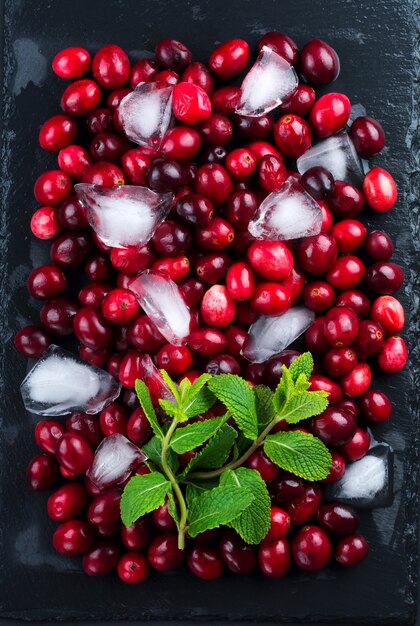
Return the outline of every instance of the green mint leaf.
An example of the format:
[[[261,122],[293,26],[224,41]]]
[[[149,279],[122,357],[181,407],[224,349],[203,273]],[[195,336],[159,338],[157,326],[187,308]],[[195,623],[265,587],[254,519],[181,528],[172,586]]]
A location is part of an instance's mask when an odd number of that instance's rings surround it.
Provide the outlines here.
[[[195,395],[189,398],[183,407],[183,411],[186,416],[189,419],[198,415],[204,413],[210,409],[216,403],[216,397],[208,388],[204,387],[201,389],[199,389]]]
[[[142,380],[138,379],[135,382],[135,390],[141,406],[152,428],[155,435],[161,439],[164,439],[164,434],[160,425],[157,418],[150,395],[149,391],[145,383]]]
[[[254,441],[258,436],[258,426],[255,399],[254,394],[251,387],[244,379],[239,376],[231,374],[221,374],[215,376],[208,382],[208,386],[215,395],[227,408],[231,413],[239,429],[250,439]]]
[[[212,470],[223,466],[229,457],[233,445],[238,434],[236,430],[226,423],[220,429],[208,442],[190,461],[183,471],[180,477],[182,479],[186,477],[194,468]]]
[[[295,391],[304,391],[308,390],[311,384],[307,377],[306,378],[306,374],[302,373],[298,377],[295,383]]]
[[[199,392],[207,383],[212,377],[210,374],[204,373],[197,378],[191,386],[189,391],[188,398],[189,399],[191,399],[199,393]]]
[[[219,486],[212,490],[203,492],[201,495],[193,499],[190,506],[188,520],[189,518],[188,531],[190,536],[193,537],[206,530],[215,528],[221,525],[228,524],[239,515],[247,507],[254,501],[254,497],[249,489],[236,486]]]
[[[167,415],[173,418],[174,417],[179,417],[180,410],[179,409],[178,405],[177,405],[170,401],[165,399],[159,399],[159,404],[160,406]]]
[[[183,427],[177,428],[172,436],[170,446],[178,454],[183,454],[201,445],[215,434],[225,422],[227,418],[226,416],[222,416],[211,419],[208,419],[201,422],[193,423]]]
[[[189,480],[186,486],[185,495],[188,509],[191,505],[192,501],[206,491],[213,489],[218,486],[219,478],[215,478],[203,480],[196,480],[198,481]]]
[[[307,434],[300,431],[291,431],[287,432],[279,432],[273,435],[268,435],[263,445],[264,451],[271,461],[272,461],[283,469],[307,480],[314,481],[321,480],[328,475],[331,465],[331,456],[326,446],[317,438],[310,434]]]
[[[160,472],[152,472],[154,473],[143,475],[137,475],[131,478],[125,487],[121,498],[120,505],[121,519],[126,527],[130,526],[138,519],[144,515],[156,509],[163,504],[166,496],[169,492],[171,488],[170,482]]]
[[[179,525],[180,520],[179,516],[175,501],[175,499],[171,490],[168,494],[168,500],[167,504],[169,513],[174,520],[178,527]]]
[[[328,407],[328,393],[324,391],[300,391],[292,394],[288,400],[286,401],[278,415],[287,421],[288,423],[293,424],[321,413]]]
[[[157,437],[155,436],[142,446],[142,450],[149,460],[159,468],[162,469],[162,463],[161,459],[162,451],[162,441]],[[167,458],[168,464],[172,472],[175,474],[179,467],[179,463],[176,455],[171,449],[167,449]]]
[[[191,383],[189,379],[188,378],[184,378],[179,384],[179,390],[181,398],[182,402],[189,392],[191,388]]]
[[[180,391],[178,386],[171,378],[168,373],[165,369],[160,369],[159,371],[164,381],[174,396],[175,399],[178,404],[180,401]]]
[[[259,434],[275,417],[275,412],[273,404],[273,400],[274,394],[270,388],[264,385],[258,385],[253,388],[253,392],[255,397],[256,408],[258,419]]]
[[[228,470],[222,473],[220,480],[220,485],[228,485],[248,488],[254,496],[255,500],[246,507],[239,516],[235,518],[229,524],[242,538],[246,543],[253,544],[258,544],[265,538],[270,526],[270,508],[271,500],[265,483],[258,472],[258,471],[242,467],[234,470]]]
[[[292,362],[289,368],[289,371],[292,378],[293,382],[296,382],[300,375],[304,374],[308,379],[311,374],[314,366],[314,363],[312,355],[310,352],[306,352],[302,354],[296,359]]]
[[[274,393],[273,404],[276,414],[280,414],[282,410],[284,404],[289,398],[294,391],[295,388],[294,383],[289,370],[286,366],[282,365],[282,375]]]

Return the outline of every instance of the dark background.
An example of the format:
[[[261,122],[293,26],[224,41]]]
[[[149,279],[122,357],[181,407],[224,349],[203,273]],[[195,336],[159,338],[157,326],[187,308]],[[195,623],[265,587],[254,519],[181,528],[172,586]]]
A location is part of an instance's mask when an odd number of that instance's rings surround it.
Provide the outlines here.
[[[419,23],[417,2],[336,0],[101,0],[8,0],[4,6],[4,78],[1,168],[0,260],[3,271],[0,284],[0,340],[2,404],[0,412],[0,623],[18,623],[28,620],[95,620],[140,621],[161,620],[194,623],[210,621],[306,624],[413,624],[416,610],[417,519],[418,369],[418,236],[419,140],[418,121]],[[128,587],[112,576],[93,580],[80,573],[80,562],[55,555],[50,540],[54,525],[45,515],[46,494],[34,494],[25,484],[24,472],[27,462],[36,452],[33,437],[34,418],[24,412],[18,389],[25,372],[25,361],[12,350],[12,333],[29,320],[36,323],[39,303],[29,300],[24,284],[30,269],[48,258],[48,245],[33,241],[29,234],[29,218],[36,206],[32,193],[33,181],[43,169],[55,167],[55,156],[41,152],[36,139],[41,122],[59,110],[59,98],[64,85],[49,69],[55,52],[68,45],[82,45],[93,52],[105,43],[119,43],[136,60],[162,36],[171,36],[185,41],[197,59],[205,59],[215,44],[231,37],[245,37],[253,46],[268,29],[286,32],[301,45],[314,36],[324,38],[338,51],[342,64],[341,74],[330,90],[344,91],[354,103],[359,102],[384,125],[389,143],[377,161],[395,175],[401,195],[397,206],[389,215],[367,215],[370,227],[384,227],[393,237],[396,247],[395,260],[403,264],[407,279],[401,296],[410,317],[405,335],[410,349],[411,366],[399,375],[374,381],[392,396],[395,407],[392,422],[375,429],[376,439],[389,441],[396,453],[395,499],[391,507],[363,513],[361,526],[371,545],[370,559],[352,571],[331,567],[318,574],[297,573],[276,581],[260,576],[242,578],[227,576],[210,583],[196,579],[186,571],[151,578],[140,586]]]

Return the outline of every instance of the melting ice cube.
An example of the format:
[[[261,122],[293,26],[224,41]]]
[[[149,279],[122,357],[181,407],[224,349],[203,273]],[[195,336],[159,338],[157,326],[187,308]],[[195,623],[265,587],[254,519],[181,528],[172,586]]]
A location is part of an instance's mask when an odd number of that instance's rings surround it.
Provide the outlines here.
[[[255,117],[261,116],[277,107],[293,94],[298,85],[298,78],[294,69],[286,60],[267,46],[263,46],[255,63],[246,76],[241,86],[240,99],[235,109],[236,113],[246,116]]]
[[[133,92],[124,97],[118,108],[119,116],[124,132],[128,138],[139,145],[158,149],[172,121],[172,95],[173,87],[160,82],[150,82],[138,85]]]
[[[24,404],[27,410],[38,415],[51,416],[65,415],[74,411],[81,411],[92,414],[99,412],[119,395],[121,387],[109,373],[97,367],[89,365],[69,352],[53,345],[46,351],[44,355],[28,373],[21,385],[21,392]]]
[[[311,324],[315,318],[315,314],[304,306],[299,305],[290,309],[280,316],[261,316],[249,327],[248,336],[244,343],[241,353],[248,360],[252,362],[260,363],[264,362],[274,355],[280,352],[286,348],[302,334]]]
[[[322,220],[322,212],[320,207],[317,203],[303,188],[298,182],[289,179],[279,191],[272,192],[265,198],[247,227],[249,231],[256,239],[289,240],[319,234],[321,230]]]
[[[142,361],[142,379],[147,386],[153,402],[154,404],[158,404],[158,399],[166,399],[170,401],[174,401],[174,396],[165,382],[161,374],[151,358],[149,354],[144,354]]]
[[[75,185],[76,194],[87,210],[89,222],[101,240],[108,246],[123,248],[133,246],[140,247],[147,243],[153,235],[156,229],[169,213],[173,197],[171,193],[159,194],[145,187],[125,185],[107,188],[85,183]]]
[[[190,312],[175,282],[158,272],[151,270],[145,270],[132,280],[129,287],[136,296],[141,306],[169,343],[176,345],[183,345],[189,333],[191,318]]]
[[[88,477],[95,486],[100,489],[104,489],[124,482],[139,463],[147,458],[141,451],[139,447],[134,444],[121,434],[114,434],[104,439],[96,450],[93,461],[87,473]]]
[[[310,148],[301,156],[297,160],[297,167],[300,174],[304,173],[309,169],[315,166],[321,166],[330,171],[335,180],[345,181],[359,186],[363,180],[363,171],[360,159],[350,138],[345,130],[335,135],[327,138],[314,145]]]
[[[358,507],[373,508],[385,506],[391,503],[393,491],[393,452],[389,445],[382,443],[372,447],[363,458],[348,465],[344,474],[340,481],[328,485],[325,490],[325,498],[329,500],[338,500]]]

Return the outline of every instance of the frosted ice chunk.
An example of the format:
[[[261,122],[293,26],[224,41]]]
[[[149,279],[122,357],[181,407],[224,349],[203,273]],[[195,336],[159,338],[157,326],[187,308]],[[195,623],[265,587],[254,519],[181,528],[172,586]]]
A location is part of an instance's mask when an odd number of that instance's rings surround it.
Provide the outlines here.
[[[139,145],[156,149],[160,147],[164,136],[171,124],[172,118],[172,95],[173,87],[160,82],[147,82],[137,86],[134,91],[123,98],[118,108],[119,118],[127,138]]]
[[[298,85],[298,78],[293,66],[269,47],[263,46],[255,63],[242,82],[239,102],[234,111],[242,116],[259,117],[279,106],[293,94]]]
[[[359,117],[366,116],[366,111],[365,107],[361,104],[360,103],[356,103],[351,106],[351,109],[349,119],[347,123],[348,126],[351,126],[352,122]]]
[[[67,351],[53,345],[48,348],[44,355],[28,373],[21,385],[21,392],[24,404],[27,410],[38,415],[51,416],[65,415],[74,411],[81,411],[91,414],[99,412],[119,395],[121,387],[109,373],[97,367],[88,364]]]
[[[77,196],[86,208],[89,222],[91,226],[101,240],[108,246],[124,248],[132,246],[140,247],[146,244],[153,235],[156,229],[169,213],[173,197],[172,193],[159,194],[145,187],[138,186],[124,185],[108,188],[101,187],[93,184],[81,183],[74,185]]]
[[[136,296],[141,306],[169,343],[176,345],[184,345],[190,329],[191,316],[190,312],[176,284],[168,277],[156,271],[150,270],[145,270],[132,280],[129,287]]]
[[[327,138],[314,145],[310,148],[301,156],[297,160],[297,168],[300,174],[304,173],[309,169],[316,166],[321,166],[330,171],[335,180],[345,181],[359,186],[363,180],[363,170],[360,159],[357,153],[353,143],[345,130],[335,135]]]
[[[289,179],[280,190],[270,193],[261,204],[248,226],[249,231],[256,239],[289,240],[319,234],[321,230],[322,220],[322,212],[320,207],[317,203],[303,188],[298,182]]]
[[[385,506],[391,503],[393,491],[393,452],[389,445],[381,443],[371,448],[363,458],[348,465],[344,474],[340,481],[328,485],[325,490],[325,497],[329,500],[338,500],[358,507],[373,508]]]
[[[170,401],[174,401],[174,396],[165,382],[160,372],[149,355],[144,353],[142,360],[142,379],[147,386],[154,404],[157,404],[159,399],[166,399]]]
[[[246,359],[252,362],[261,363],[285,349],[302,334],[311,325],[315,318],[315,313],[300,304],[290,309],[280,316],[261,316],[249,327],[248,336],[244,343],[241,353]]]
[[[138,447],[121,434],[114,434],[104,439],[96,450],[92,463],[86,475],[98,489],[105,489],[109,487],[123,483],[129,477],[131,473],[146,457]]]

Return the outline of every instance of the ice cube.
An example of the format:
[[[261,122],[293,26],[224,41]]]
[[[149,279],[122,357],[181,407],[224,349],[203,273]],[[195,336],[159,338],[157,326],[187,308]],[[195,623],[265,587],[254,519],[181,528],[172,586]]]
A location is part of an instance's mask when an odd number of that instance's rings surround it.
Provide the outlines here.
[[[374,508],[388,505],[392,502],[393,488],[393,451],[388,444],[380,443],[371,448],[363,458],[346,466],[346,470],[340,481],[327,485],[324,495],[327,500],[336,500],[362,508]]]
[[[81,183],[74,185],[77,196],[86,208],[89,222],[93,229],[101,240],[108,246],[123,248],[134,246],[141,247],[147,243],[153,235],[156,229],[169,213],[173,197],[172,193],[159,194],[145,187],[138,186],[124,185],[108,188],[101,187],[93,184]]]
[[[94,485],[99,489],[105,489],[109,487],[123,483],[130,475],[140,462],[147,459],[138,446],[134,444],[121,434],[114,434],[104,439],[96,450],[92,463],[86,475]]]
[[[366,116],[366,111],[365,107],[361,104],[360,103],[356,103],[351,106],[351,109],[349,119],[347,123],[348,126],[351,126],[352,122],[359,117]]]
[[[119,395],[121,387],[109,373],[97,367],[88,364],[62,348],[53,345],[48,348],[44,355],[28,373],[21,385],[21,392],[24,404],[27,410],[38,415],[51,416],[64,415],[78,410],[91,414],[99,412]]]
[[[269,47],[263,46],[255,63],[242,82],[239,102],[234,111],[241,115],[252,117],[259,117],[279,106],[293,94],[298,85],[298,78],[293,66]]]
[[[297,168],[300,174],[304,173],[309,169],[316,166],[321,166],[330,171],[335,180],[345,181],[359,186],[363,180],[363,169],[360,159],[350,138],[346,131],[342,131],[317,143],[310,148],[301,156],[297,160]]]
[[[261,316],[249,327],[248,336],[244,343],[241,353],[247,360],[256,363],[262,363],[286,348],[302,334],[312,323],[315,318],[315,314],[305,307],[301,305],[297,305],[280,316]]]
[[[173,86],[157,82],[145,82],[137,86],[134,91],[123,98],[118,108],[119,118],[127,138],[139,145],[156,149],[160,147],[164,136],[172,123],[172,96]]]
[[[161,374],[151,358],[149,354],[144,354],[142,361],[142,379],[147,386],[153,402],[154,404],[158,404],[158,399],[165,399],[170,401],[174,401],[174,396],[165,382]]]
[[[256,239],[289,240],[319,234],[321,230],[322,220],[322,211],[318,204],[303,188],[298,182],[288,179],[280,190],[270,193],[261,204],[248,226],[249,231]]]
[[[190,312],[175,282],[168,277],[156,271],[146,269],[130,282],[129,288],[136,296],[143,309],[170,344],[181,345],[185,344],[190,328],[191,317]]]

